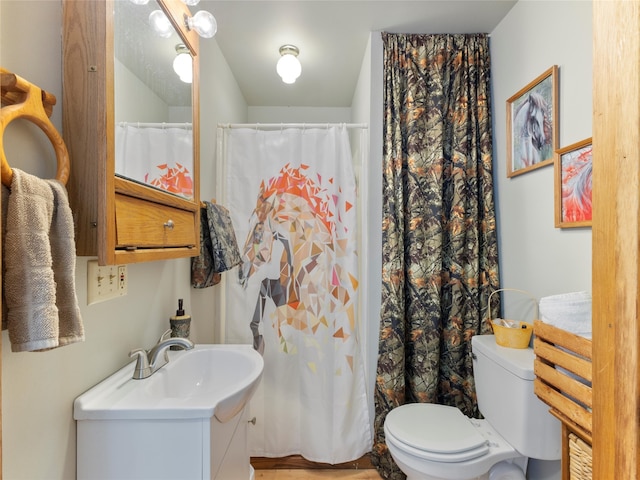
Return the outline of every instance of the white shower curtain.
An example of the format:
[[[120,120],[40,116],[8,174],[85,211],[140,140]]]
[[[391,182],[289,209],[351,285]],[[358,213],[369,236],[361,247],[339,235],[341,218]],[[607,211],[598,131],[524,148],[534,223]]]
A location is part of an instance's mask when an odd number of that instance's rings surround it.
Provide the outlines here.
[[[190,124],[183,124],[179,126],[167,126],[161,123],[156,125],[117,124],[115,131],[115,168],[116,174],[145,184],[150,185],[189,199],[193,198],[193,136]]]
[[[231,213],[244,260],[235,279],[226,279],[226,343],[252,343],[264,355],[265,367],[261,388],[251,401],[251,414],[258,420],[251,430],[252,456],[279,457],[298,454],[312,461],[335,464],[353,460],[370,451],[372,441],[365,381],[363,352],[359,334],[356,187],[347,132],[345,126],[331,126],[326,128],[285,128],[273,131],[243,128],[226,130],[225,203]]]

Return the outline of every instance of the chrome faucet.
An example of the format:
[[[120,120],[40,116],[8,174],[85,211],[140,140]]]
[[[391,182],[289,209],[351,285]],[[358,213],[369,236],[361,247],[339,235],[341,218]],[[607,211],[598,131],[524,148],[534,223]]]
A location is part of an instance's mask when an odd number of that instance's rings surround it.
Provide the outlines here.
[[[167,349],[172,346],[177,346],[189,351],[194,348],[193,342],[186,338],[178,337],[173,337],[165,338],[170,331],[168,329],[160,338],[157,344],[148,351],[141,349],[136,349],[130,352],[129,357],[137,357],[137,361],[134,370],[133,379],[143,379],[149,377],[169,361],[167,353]],[[158,365],[158,357],[164,352],[164,362]]]
[[[168,362],[168,358],[165,354],[165,361],[161,365],[157,365],[157,360],[161,353],[165,353],[168,348],[172,346],[179,346],[186,350],[189,350],[194,348],[193,342],[186,338],[178,337],[171,337],[160,342],[151,349],[148,353],[149,364],[151,369],[155,371],[156,370]]]

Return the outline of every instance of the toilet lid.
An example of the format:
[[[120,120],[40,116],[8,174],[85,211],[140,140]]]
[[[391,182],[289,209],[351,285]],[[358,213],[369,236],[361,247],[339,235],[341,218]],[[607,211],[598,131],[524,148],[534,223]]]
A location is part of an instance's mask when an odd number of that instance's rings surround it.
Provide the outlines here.
[[[404,405],[392,410],[386,417],[385,426],[390,434],[397,440],[410,448],[413,453],[430,460],[445,462],[456,462],[469,460],[486,454],[489,450],[488,442],[476,429],[462,412],[456,408],[447,406],[434,404],[417,403]]]

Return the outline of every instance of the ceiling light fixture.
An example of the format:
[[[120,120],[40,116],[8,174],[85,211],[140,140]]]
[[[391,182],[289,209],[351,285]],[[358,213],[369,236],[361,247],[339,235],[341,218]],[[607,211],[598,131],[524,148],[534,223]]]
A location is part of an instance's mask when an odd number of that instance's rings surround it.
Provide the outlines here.
[[[192,83],[193,75],[192,57],[191,57],[189,49],[183,44],[177,44],[175,48],[177,54],[173,62],[173,68],[175,72],[184,83]]]
[[[289,84],[293,84],[300,75],[302,70],[300,62],[297,57],[299,53],[299,49],[293,45],[284,45],[280,47],[279,52],[281,56],[277,63],[276,69],[278,74],[282,79],[283,82]]]

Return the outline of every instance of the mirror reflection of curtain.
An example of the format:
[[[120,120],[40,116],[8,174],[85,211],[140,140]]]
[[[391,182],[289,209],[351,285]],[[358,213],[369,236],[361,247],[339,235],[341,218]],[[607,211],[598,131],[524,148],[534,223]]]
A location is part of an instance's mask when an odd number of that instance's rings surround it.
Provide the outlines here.
[[[386,414],[393,408],[406,403],[427,402],[454,406],[470,417],[478,417],[471,354],[471,336],[489,333],[488,296],[499,287],[497,235],[493,191],[489,40],[486,35],[419,35],[383,34],[384,54],[384,119],[382,304],[375,402],[373,462],[385,479],[404,479],[385,446],[383,427]],[[497,316],[499,302],[494,302],[492,313]]]
[[[134,124],[117,124],[115,131],[115,150],[116,174],[123,177],[155,187],[188,199],[193,199],[193,151],[192,132],[190,124],[180,124],[180,126],[173,126],[146,124],[142,125]]]

